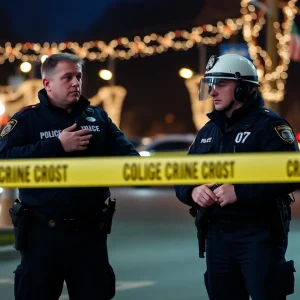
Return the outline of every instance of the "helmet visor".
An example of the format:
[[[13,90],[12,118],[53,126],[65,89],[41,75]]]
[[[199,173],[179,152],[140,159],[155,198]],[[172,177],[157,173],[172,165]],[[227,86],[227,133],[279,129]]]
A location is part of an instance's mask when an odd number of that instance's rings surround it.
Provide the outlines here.
[[[200,80],[199,95],[199,100],[202,101],[207,99],[212,98],[211,93],[212,89],[216,89],[220,84],[233,79],[228,79],[212,77],[205,77]]]

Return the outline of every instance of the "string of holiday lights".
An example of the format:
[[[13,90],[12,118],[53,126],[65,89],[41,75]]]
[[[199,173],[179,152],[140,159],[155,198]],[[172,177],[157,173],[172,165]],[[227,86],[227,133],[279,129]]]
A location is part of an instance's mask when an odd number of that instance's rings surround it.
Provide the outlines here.
[[[201,43],[207,45],[214,45],[220,42],[224,39],[229,39],[232,35],[237,33],[242,28],[243,22],[242,18],[236,19],[229,19],[224,23],[220,21],[214,26],[210,24],[201,26],[194,28],[190,31],[182,30],[178,30],[169,32],[164,35],[160,35],[155,33],[150,34],[143,37],[137,36],[130,40],[126,37],[115,39],[106,44],[104,41],[94,41],[86,42],[80,45],[76,42],[51,43],[51,45],[47,42],[42,45],[38,43],[18,43],[13,46],[9,41],[5,45],[0,47],[0,65],[7,61],[12,62],[16,60],[29,61],[41,61],[46,56],[64,51],[69,51],[83,58],[86,58],[92,61],[97,60],[104,61],[109,57],[121,59],[129,59],[138,56],[149,56],[162,53],[171,48],[176,51],[182,50],[187,51],[195,45]]]
[[[268,60],[267,53],[262,50],[259,46],[255,46],[255,41],[254,37],[257,37],[262,27],[266,22],[264,16],[260,17],[258,21],[253,25],[254,21],[258,18],[255,12],[255,7],[251,4],[251,0],[241,0],[241,9],[242,17],[235,19],[227,19],[224,23],[219,21],[216,26],[209,24],[194,28],[190,31],[182,30],[170,31],[163,36],[155,33],[150,34],[143,37],[137,36],[131,41],[126,37],[115,39],[106,44],[104,41],[94,41],[86,42],[80,45],[76,42],[51,43],[51,45],[47,42],[42,45],[38,43],[18,43],[13,46],[10,42],[6,42],[4,46],[0,46],[0,65],[7,61],[12,62],[16,60],[29,61],[40,61],[48,55],[65,51],[69,51],[81,57],[91,60],[97,60],[104,61],[109,57],[121,59],[128,59],[138,56],[149,56],[165,52],[171,48],[176,51],[182,50],[187,51],[196,44],[215,45],[223,41],[223,39],[229,39],[233,34],[237,34],[239,30],[243,29],[243,34],[245,39],[251,47],[251,57],[256,57],[255,61],[258,65],[257,57],[257,53]],[[295,6],[296,0],[291,0],[287,4],[279,3],[286,17],[286,21],[282,26],[285,32],[281,33],[279,31],[280,24],[276,24],[279,36],[285,36],[280,38],[279,45],[283,51],[279,53],[287,53],[286,42],[289,35],[292,21],[299,10]]]
[[[266,22],[264,15],[260,16],[256,11],[255,7],[249,3],[252,0],[241,0],[241,12],[243,16],[244,25],[243,26],[243,36],[245,41],[247,42],[250,56],[258,70],[259,79],[261,86],[260,90],[264,99],[269,101],[278,102],[283,100],[284,96],[286,79],[289,77],[287,73],[290,61],[289,54],[289,43],[291,39],[290,33],[294,18],[298,11],[296,6],[297,0],[291,0],[282,7],[283,16],[284,20],[282,24],[276,22],[273,24],[274,34],[277,40],[277,53],[279,57],[279,64],[275,67],[273,62],[267,52],[259,46],[257,40],[261,31],[263,26]],[[272,87],[272,83],[275,83],[276,88]]]
[[[286,3],[280,3],[285,21],[282,24],[274,23],[274,33],[278,42],[277,45],[277,52],[280,59],[278,66],[274,70],[271,59],[268,53],[258,45],[257,39],[266,21],[264,12],[260,10],[257,12],[255,7],[251,4],[251,0],[241,0],[241,17],[234,19],[228,19],[224,22],[219,21],[216,26],[209,24],[193,28],[191,31],[181,30],[171,31],[163,35],[153,33],[144,37],[136,36],[131,40],[126,37],[115,39],[107,43],[103,41],[94,41],[86,42],[80,45],[76,42],[52,43],[51,45],[47,42],[42,45],[38,43],[18,43],[14,46],[9,42],[0,47],[0,64],[17,60],[28,61],[42,61],[48,56],[52,54],[67,51],[92,61],[98,60],[104,61],[109,57],[116,59],[128,59],[139,56],[143,57],[163,53],[170,49],[177,51],[187,51],[196,44],[215,45],[237,33],[242,29],[243,36],[248,45],[250,56],[259,72],[259,79],[262,85],[261,91],[265,99],[277,102],[283,100],[288,67],[290,62],[289,55],[289,47],[291,27],[295,16],[299,11],[296,6],[297,0],[291,0]],[[276,85],[276,90],[272,85],[273,81]]]
[[[51,45],[47,42],[42,45],[38,43],[17,43],[14,47],[9,41],[5,45],[0,47],[0,65],[6,61],[13,62],[17,59],[24,61],[40,61],[48,55],[68,50],[84,58],[91,60],[96,60],[105,61],[110,56],[114,58],[125,59],[129,59],[136,56],[148,56],[165,52],[170,48],[176,51],[183,50],[188,50],[196,44],[215,45],[224,39],[229,39],[232,35],[237,33],[244,26],[244,18],[229,19],[224,23],[220,21],[214,26],[210,24],[201,26],[194,28],[190,31],[181,30],[171,31],[163,36],[153,33],[142,38],[137,36],[131,41],[125,37],[113,40],[108,43],[101,41],[94,41],[86,42],[81,45],[75,42],[53,43]],[[248,3],[250,1],[242,1],[241,5],[243,8],[244,2]],[[282,3],[279,5],[284,8]]]

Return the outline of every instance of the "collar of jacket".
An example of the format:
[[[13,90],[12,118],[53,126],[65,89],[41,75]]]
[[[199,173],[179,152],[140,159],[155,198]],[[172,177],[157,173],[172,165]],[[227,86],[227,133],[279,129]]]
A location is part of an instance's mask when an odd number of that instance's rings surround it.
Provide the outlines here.
[[[236,131],[249,128],[252,126],[257,117],[260,108],[264,106],[264,101],[256,91],[251,97],[249,102],[245,104],[238,109],[235,110],[230,118],[223,112],[215,110],[208,114],[207,113],[208,118],[216,124],[220,128],[222,132],[229,131]]]
[[[40,101],[41,104],[47,106],[57,109],[61,109],[60,110],[62,109],[51,104],[46,91],[43,87],[38,93],[38,97]],[[90,104],[89,100],[88,100],[83,96],[81,95],[79,99],[74,106],[73,111],[82,110],[88,107]]]

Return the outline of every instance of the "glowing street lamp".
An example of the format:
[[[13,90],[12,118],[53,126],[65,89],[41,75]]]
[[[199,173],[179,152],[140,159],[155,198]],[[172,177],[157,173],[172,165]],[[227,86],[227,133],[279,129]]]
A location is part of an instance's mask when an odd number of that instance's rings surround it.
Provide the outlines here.
[[[32,67],[31,63],[27,62],[23,62],[20,66],[20,70],[24,73],[29,73],[31,71]]]
[[[106,69],[101,69],[103,70],[100,70],[98,74],[101,79],[102,77],[102,79],[107,81],[111,80],[113,76],[112,72]]]
[[[179,75],[183,78],[188,79],[192,77],[193,77],[194,73],[193,71],[187,68],[181,68],[179,71]]]

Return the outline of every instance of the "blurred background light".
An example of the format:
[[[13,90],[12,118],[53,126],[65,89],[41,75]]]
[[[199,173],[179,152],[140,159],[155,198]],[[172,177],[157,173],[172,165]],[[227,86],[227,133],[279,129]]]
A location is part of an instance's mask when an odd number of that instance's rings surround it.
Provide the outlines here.
[[[23,62],[20,66],[20,70],[24,73],[27,73],[31,71],[32,67],[31,63],[27,62]]]
[[[103,69],[99,71],[99,77],[103,79],[104,80],[109,80],[111,79],[113,75],[111,71],[104,69]]]
[[[193,71],[187,68],[181,68],[179,71],[179,75],[184,78],[187,79],[191,78],[193,75],[194,74]]]

